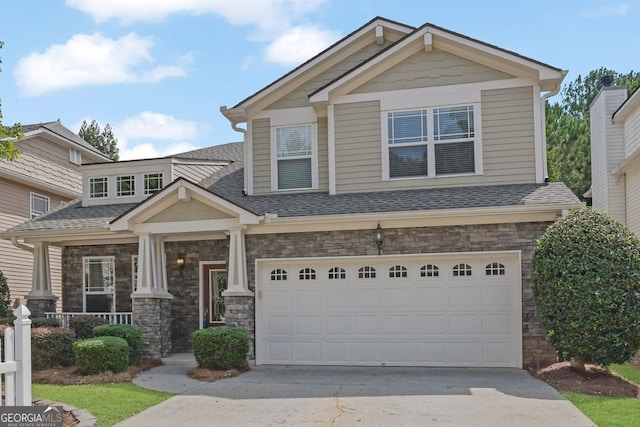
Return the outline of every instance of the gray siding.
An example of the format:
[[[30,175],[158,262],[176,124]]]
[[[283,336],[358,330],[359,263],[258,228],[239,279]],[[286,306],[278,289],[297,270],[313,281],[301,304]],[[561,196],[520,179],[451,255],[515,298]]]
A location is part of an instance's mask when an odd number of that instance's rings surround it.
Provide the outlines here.
[[[336,192],[372,191],[380,188],[382,173],[381,140],[380,103],[376,101],[335,105],[335,122],[336,180]]]
[[[314,78],[288,93],[287,95],[270,105],[267,109],[279,109],[309,106],[308,95],[325,85],[386,47],[391,43],[387,41],[383,44],[378,46],[375,42],[369,45],[335,65],[331,67]]]
[[[318,119],[318,158],[319,190],[328,191],[329,181],[328,158],[328,121],[326,117]]]
[[[513,76],[440,50],[435,49],[431,52],[420,52],[415,54],[369,81],[365,84],[353,91],[353,93],[364,93],[438,86],[470,83],[513,78]]]
[[[270,150],[270,119],[258,119],[252,121],[252,135],[253,157],[253,182],[254,194],[266,193],[271,191]]]
[[[335,112],[336,142],[336,189],[338,193],[400,189],[519,183],[535,183],[535,147],[533,105],[533,87],[525,87],[483,91],[481,99],[482,140],[484,169],[482,175],[382,181],[382,174],[380,106],[378,102],[366,102],[336,105]]]

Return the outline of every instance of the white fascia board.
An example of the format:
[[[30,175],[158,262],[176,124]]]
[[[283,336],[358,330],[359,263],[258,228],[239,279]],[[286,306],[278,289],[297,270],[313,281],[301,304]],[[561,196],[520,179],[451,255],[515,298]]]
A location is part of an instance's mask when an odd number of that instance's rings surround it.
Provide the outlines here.
[[[12,237],[16,237],[26,243],[31,243],[41,241],[46,241],[51,243],[64,242],[70,240],[85,240],[92,241],[97,238],[117,238],[118,234],[111,233],[107,227],[102,228],[89,228],[75,229],[53,230],[36,230],[12,232],[0,232],[0,238],[10,241]]]
[[[640,165],[638,161],[640,158],[640,149],[637,149],[628,157],[620,163],[617,167],[612,170],[610,174],[614,177],[618,177],[622,175],[634,167]]]
[[[628,116],[632,114],[640,105],[640,90],[637,90],[631,97],[627,98],[619,108],[613,115],[613,122],[617,124],[617,123],[624,122]]]
[[[183,233],[188,233],[209,232],[213,230],[228,230],[229,228],[238,226],[238,220],[234,218],[232,219],[200,220],[149,223],[135,224],[133,227],[133,232],[138,233],[168,234]]]
[[[545,221],[553,221],[565,211],[583,207],[585,203],[575,203],[571,204],[541,205],[516,206],[489,208],[448,209],[443,210],[377,213],[286,218],[277,218],[256,227],[251,227],[247,230],[247,234],[262,234],[269,233],[313,231],[326,230],[375,229],[377,222],[381,223],[382,228],[397,228],[425,226],[468,225],[477,224]]]
[[[19,182],[32,187],[47,191],[51,193],[71,199],[79,198],[81,194],[58,186],[41,181],[35,178],[31,177],[6,169],[0,168],[0,177],[3,177],[13,181]]]

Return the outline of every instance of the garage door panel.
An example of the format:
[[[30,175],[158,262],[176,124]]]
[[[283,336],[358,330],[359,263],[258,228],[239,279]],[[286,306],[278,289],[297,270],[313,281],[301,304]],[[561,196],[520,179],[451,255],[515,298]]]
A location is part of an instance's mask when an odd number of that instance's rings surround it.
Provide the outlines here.
[[[256,275],[261,280],[256,283],[256,352],[258,363],[415,366],[521,366],[521,333],[519,255],[515,252],[507,255],[479,253],[441,255],[389,256],[378,257],[284,260],[258,260]],[[299,273],[312,269],[316,272],[315,279],[300,280]],[[271,271],[286,270],[289,278],[271,279]],[[472,275],[454,274],[454,267],[462,264]],[[368,270],[359,278],[359,269],[363,267],[375,268],[375,277],[365,277],[372,272]]]

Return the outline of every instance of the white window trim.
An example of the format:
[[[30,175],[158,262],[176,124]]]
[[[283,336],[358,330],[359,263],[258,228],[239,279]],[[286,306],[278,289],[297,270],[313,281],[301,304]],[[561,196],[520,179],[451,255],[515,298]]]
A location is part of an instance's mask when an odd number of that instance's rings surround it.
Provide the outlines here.
[[[114,181],[115,185],[114,193],[117,199],[118,198],[131,198],[136,197],[138,192],[137,179],[137,174],[133,173],[129,174],[119,175],[116,176]],[[132,177],[133,179],[133,194],[127,195],[119,195],[118,192],[119,192],[118,187],[118,179],[123,177]],[[163,181],[164,183],[164,178]]]
[[[317,121],[310,123],[296,123],[271,125],[270,135],[271,137],[271,191],[278,192],[285,192],[305,190],[312,190],[318,188],[318,130]],[[311,125],[312,129],[311,134],[312,138],[311,151],[311,187],[304,187],[288,189],[279,189],[278,174],[278,160],[304,158],[308,158],[308,156],[295,156],[279,159],[277,156],[277,129],[281,128],[297,126],[304,126]]]
[[[382,181],[411,180],[419,180],[471,176],[483,175],[482,137],[481,102],[462,102],[456,104],[430,105],[397,109],[381,110],[381,133]],[[450,140],[435,141],[434,135],[433,114],[433,109],[443,108],[460,107],[463,106],[473,106],[474,110],[474,149],[475,173],[446,174],[436,175],[435,170],[435,144],[454,142]],[[398,177],[391,177],[389,163],[388,124],[388,113],[410,111],[416,110],[427,110],[427,124],[428,138],[427,142],[422,142],[403,145],[400,146],[421,145],[427,145],[427,171],[428,175],[424,176]]]
[[[99,200],[108,199],[109,197],[109,181],[110,181],[108,176],[98,176],[94,177],[89,177],[88,186],[88,195],[89,199],[94,200]],[[99,179],[105,179],[106,181],[106,194],[105,196],[97,197],[92,193],[92,182],[93,180],[97,180]]]
[[[164,172],[146,172],[142,174],[142,194],[146,196],[155,194],[156,193],[160,191],[164,188],[165,184],[165,176]],[[152,192],[148,192],[146,188],[146,180],[148,175],[160,175],[162,178],[162,182],[160,188]]]
[[[83,287],[82,286],[83,294],[83,312],[86,312],[86,295],[112,295],[113,299],[112,310],[111,312],[116,312],[116,291],[117,283],[115,263],[115,256],[87,256],[82,258],[82,265]],[[89,292],[86,290],[87,286],[86,279],[86,261],[91,260],[104,260],[107,259],[112,263],[113,267],[113,286],[111,292],[97,291],[93,291]]]
[[[38,193],[30,192],[30,219],[36,218],[37,217],[49,211],[50,209],[50,198],[47,196]],[[36,213],[34,209],[34,199],[36,198],[40,198],[45,201],[46,201],[46,210],[42,212],[38,212]]]
[[[80,151],[76,149],[70,147],[69,152],[69,160],[70,162],[75,164],[80,165],[82,164],[82,156]]]

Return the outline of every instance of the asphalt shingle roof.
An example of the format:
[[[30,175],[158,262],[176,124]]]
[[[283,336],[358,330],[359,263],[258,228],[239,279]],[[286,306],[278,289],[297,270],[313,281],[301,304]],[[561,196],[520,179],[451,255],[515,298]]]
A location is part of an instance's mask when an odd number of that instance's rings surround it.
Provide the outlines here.
[[[166,157],[182,159],[212,160],[229,161],[238,161],[243,159],[243,142],[233,142],[194,150],[187,152],[171,155]]]

